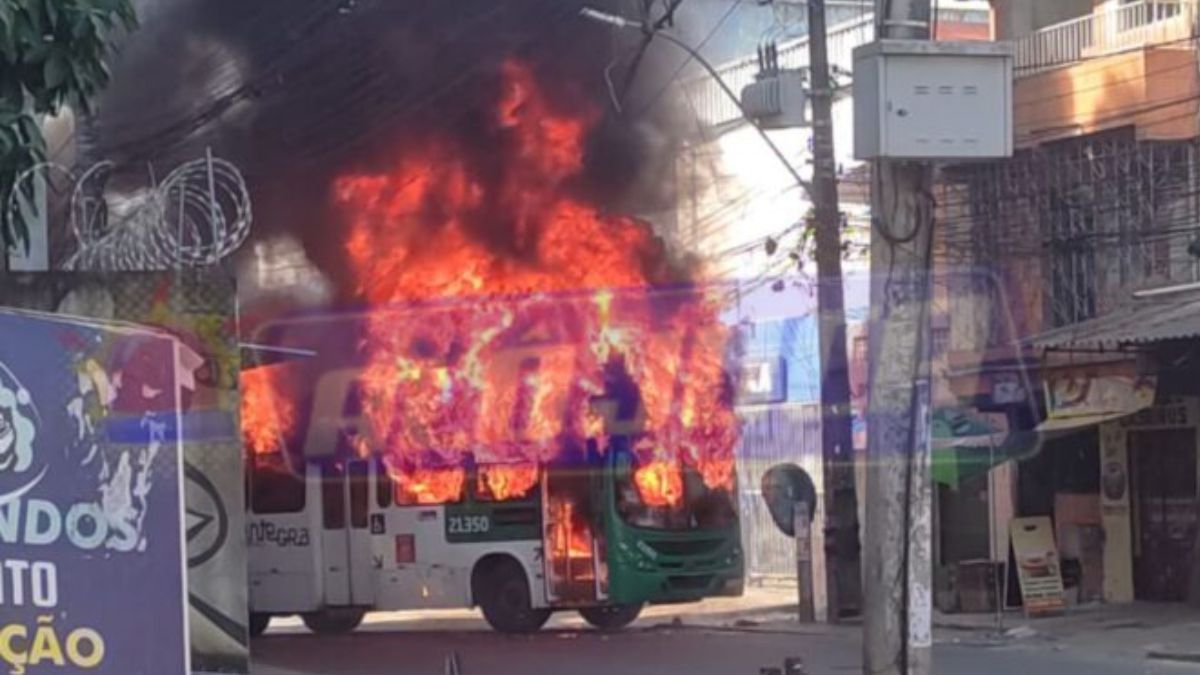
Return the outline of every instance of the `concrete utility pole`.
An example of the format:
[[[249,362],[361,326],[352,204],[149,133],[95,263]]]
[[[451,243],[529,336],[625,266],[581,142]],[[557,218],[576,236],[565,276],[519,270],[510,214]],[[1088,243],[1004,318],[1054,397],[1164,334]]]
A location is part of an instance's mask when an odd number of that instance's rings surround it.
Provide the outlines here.
[[[873,168],[871,266],[870,385],[864,555],[864,672],[873,675],[926,675],[931,672],[932,632],[931,492],[929,454],[930,376],[929,349],[929,316],[932,231],[932,166],[926,163],[877,160]],[[929,40],[931,31],[931,0],[875,0],[878,38]]]
[[[827,26],[824,0],[808,0],[810,72],[810,96],[813,118],[813,188],[815,251],[818,282],[819,344],[821,358],[822,447],[824,476],[824,502],[826,529],[826,584],[828,619],[832,623],[844,616],[858,613],[861,607],[861,575],[849,377],[842,268],[842,238],[832,114],[833,93],[827,50]]]
[[[797,567],[797,583],[800,591],[799,595],[798,618],[801,623],[811,623],[816,620],[814,597],[812,593],[813,581],[810,517],[810,504],[801,502],[796,505],[793,517],[793,525]]]

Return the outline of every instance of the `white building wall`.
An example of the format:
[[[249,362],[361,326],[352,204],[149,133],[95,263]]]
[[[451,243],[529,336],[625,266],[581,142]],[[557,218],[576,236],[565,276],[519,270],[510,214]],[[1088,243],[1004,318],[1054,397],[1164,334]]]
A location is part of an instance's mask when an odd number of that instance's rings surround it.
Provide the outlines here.
[[[745,122],[712,129],[709,135],[686,148],[678,160],[679,207],[675,245],[695,254],[707,263],[711,273],[725,280],[769,284],[779,279],[803,283],[816,273],[811,259],[805,259],[800,267],[788,257],[789,252],[801,249],[804,223],[811,210],[811,199],[755,129]],[[770,138],[806,182],[812,179],[811,128],[767,131]],[[848,97],[837,101],[834,107],[835,152],[839,164],[846,173],[861,164],[852,158],[853,130],[852,102]],[[867,224],[867,204],[846,203],[841,206],[855,229],[864,230]],[[779,249],[771,256],[765,251],[768,238],[775,238]]]

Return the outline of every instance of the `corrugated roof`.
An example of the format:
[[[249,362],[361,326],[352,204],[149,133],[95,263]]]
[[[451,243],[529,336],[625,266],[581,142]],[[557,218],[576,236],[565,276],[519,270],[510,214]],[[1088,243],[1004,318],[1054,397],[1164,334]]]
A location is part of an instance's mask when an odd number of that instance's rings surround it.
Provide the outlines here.
[[[1158,298],[1141,299],[1120,307],[1101,317],[1046,332],[1030,339],[1029,343],[1039,348],[1066,348],[1113,349],[1128,345],[1136,345],[1190,338],[1200,336],[1200,291]]]

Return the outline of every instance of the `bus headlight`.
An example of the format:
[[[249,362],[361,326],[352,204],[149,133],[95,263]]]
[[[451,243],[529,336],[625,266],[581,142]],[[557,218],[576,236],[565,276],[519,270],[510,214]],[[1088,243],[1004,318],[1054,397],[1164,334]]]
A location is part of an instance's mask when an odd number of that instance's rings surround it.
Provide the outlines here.
[[[726,557],[724,563],[725,565],[730,566],[737,564],[741,558],[741,552],[740,547],[735,546]]]
[[[641,552],[632,547],[628,546],[625,542],[621,542],[617,547],[618,559],[627,564],[632,564],[637,570],[648,571],[654,569],[654,565],[652,561],[648,560]]]

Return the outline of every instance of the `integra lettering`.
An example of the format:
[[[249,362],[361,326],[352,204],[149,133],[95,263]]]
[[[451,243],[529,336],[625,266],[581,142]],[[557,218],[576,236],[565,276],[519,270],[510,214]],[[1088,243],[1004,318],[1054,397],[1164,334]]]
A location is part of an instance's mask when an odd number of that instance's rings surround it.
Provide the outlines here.
[[[248,524],[248,542],[252,545],[273,544],[281,548],[296,547],[309,547],[310,537],[308,529],[304,527],[281,527],[266,521]]]

